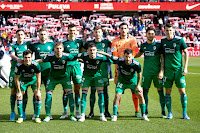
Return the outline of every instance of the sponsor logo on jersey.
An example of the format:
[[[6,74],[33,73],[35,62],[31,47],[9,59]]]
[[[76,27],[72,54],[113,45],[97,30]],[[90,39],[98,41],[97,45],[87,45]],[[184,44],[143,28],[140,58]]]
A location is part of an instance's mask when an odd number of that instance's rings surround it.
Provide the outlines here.
[[[145,51],[145,56],[155,56],[154,52],[149,51]]]
[[[28,78],[33,77],[33,74],[27,73],[22,74],[24,75],[24,77]]]
[[[17,54],[18,57],[21,57],[19,56],[23,57],[23,52],[22,51],[18,51]]]
[[[97,66],[92,66],[94,65],[87,64],[87,68],[90,69],[97,69]]]
[[[175,54],[173,53],[175,53],[175,49],[165,48],[165,53]]]
[[[39,55],[42,57],[44,57],[50,53],[51,52],[39,52]]]
[[[70,49],[70,53],[78,53],[78,49]]]
[[[131,75],[131,72],[128,72],[122,69],[121,72],[125,75]]]
[[[64,66],[66,65],[54,65],[54,69],[58,70],[63,69],[64,69]]]
[[[99,64],[101,62],[98,60],[97,59],[96,64]]]

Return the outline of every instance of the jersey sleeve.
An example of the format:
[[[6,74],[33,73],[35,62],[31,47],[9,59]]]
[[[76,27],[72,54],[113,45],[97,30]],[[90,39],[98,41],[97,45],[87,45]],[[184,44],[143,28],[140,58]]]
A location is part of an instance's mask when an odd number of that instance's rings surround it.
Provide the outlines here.
[[[83,48],[87,50],[88,48],[89,41],[87,41],[83,46]]]
[[[35,73],[37,73],[37,74],[41,72],[41,68],[39,64],[40,63],[37,63]]]
[[[164,54],[165,53],[162,41],[162,40],[161,38],[160,49],[160,54]]]
[[[140,51],[138,52],[144,53],[143,44],[142,44],[140,48]]]
[[[111,56],[111,59],[114,64],[118,64],[120,60],[120,58],[119,57]]]
[[[9,53],[15,52],[15,50],[12,45],[11,47],[10,45],[9,49]]]
[[[137,62],[136,67],[137,68],[136,71],[138,73],[142,72],[141,71],[141,66],[139,62]]]
[[[184,40],[183,39],[182,37],[180,41],[181,46],[181,50],[183,50],[187,48],[187,46]]]
[[[44,62],[50,62],[51,57],[47,55],[41,60]]]
[[[83,40],[80,40],[80,44],[79,42],[80,46],[79,44],[79,49],[80,51],[83,46]]]
[[[15,73],[16,75],[20,75],[20,69],[19,71],[20,68],[18,64],[17,64],[15,68]]]

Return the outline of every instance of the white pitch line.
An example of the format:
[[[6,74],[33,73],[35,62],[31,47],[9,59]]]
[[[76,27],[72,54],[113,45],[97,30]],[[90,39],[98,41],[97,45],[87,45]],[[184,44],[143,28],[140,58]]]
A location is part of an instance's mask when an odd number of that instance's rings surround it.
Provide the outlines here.
[[[195,74],[200,75],[200,73],[194,73],[188,72],[188,74]]]

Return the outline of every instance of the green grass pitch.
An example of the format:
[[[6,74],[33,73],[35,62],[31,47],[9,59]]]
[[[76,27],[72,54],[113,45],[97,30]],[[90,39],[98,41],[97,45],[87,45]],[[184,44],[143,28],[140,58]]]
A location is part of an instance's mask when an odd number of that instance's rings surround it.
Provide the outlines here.
[[[174,85],[172,96],[172,110],[174,117],[172,120],[169,120],[160,118],[161,112],[157,90],[152,86],[149,93],[149,122],[142,121],[138,118],[134,117],[134,108],[131,97],[131,90],[126,90],[124,95],[122,95],[122,99],[120,107],[120,115],[117,122],[111,122],[109,117],[107,122],[103,122],[99,121],[99,113],[98,104],[96,101],[95,108],[95,117],[91,119],[86,119],[86,121],[82,123],[78,122],[73,122],[68,119],[64,120],[59,120],[60,115],[61,115],[63,110],[62,103],[62,90],[60,85],[58,85],[53,93],[53,102],[52,106],[51,113],[54,119],[47,123],[43,122],[40,124],[36,124],[31,120],[33,113],[32,97],[33,93],[29,87],[28,94],[28,103],[26,111],[27,116],[27,120],[20,124],[13,122],[9,121],[10,111],[10,104],[9,100],[10,94],[10,89],[5,88],[0,90],[0,133],[9,132],[9,133],[14,132],[14,133],[21,132],[50,132],[54,133],[67,132],[79,133],[88,132],[98,133],[107,132],[114,132],[112,133],[121,132],[141,132],[166,132],[164,133],[173,132],[200,132],[200,97],[200,84],[200,70],[199,72],[200,64],[200,57],[192,57],[189,61],[188,73],[186,77],[187,86],[186,90],[188,98],[188,114],[191,120],[182,120],[182,110],[178,90]],[[110,83],[109,90],[110,103],[109,108],[111,115],[112,113],[112,107],[115,91],[115,85],[112,80]],[[44,105],[45,101],[45,95],[44,86],[42,86],[42,103],[41,116],[42,120],[45,116],[45,109]],[[89,113],[89,96],[90,92],[88,92],[86,112],[87,116]],[[140,63],[143,64],[143,58],[139,58]],[[17,107],[16,110],[17,113]]]

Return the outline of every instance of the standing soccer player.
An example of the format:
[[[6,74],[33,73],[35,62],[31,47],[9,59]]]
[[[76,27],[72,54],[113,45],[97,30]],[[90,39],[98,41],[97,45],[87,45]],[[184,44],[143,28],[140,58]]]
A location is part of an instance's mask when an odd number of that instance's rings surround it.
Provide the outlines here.
[[[54,42],[50,42],[48,38],[48,33],[46,29],[45,28],[41,28],[39,31],[39,41],[36,42],[30,45],[29,49],[34,52],[35,56],[35,59],[43,59],[45,56],[51,52],[52,52],[54,46]],[[40,64],[41,68],[41,79],[43,82],[46,88],[46,85],[48,78],[50,70],[51,64],[49,62],[45,62]],[[35,113],[32,118],[33,121],[35,118]],[[33,97],[33,102],[35,101],[35,97]]]
[[[133,56],[137,55],[136,54],[137,47],[137,43],[135,37],[132,36],[128,34],[129,30],[128,24],[124,23],[121,23],[119,27],[120,29],[120,37],[117,38],[112,41],[111,49],[111,53],[112,52],[114,56],[119,57],[123,57],[124,55],[124,50],[127,49],[132,49],[133,53]],[[135,109],[135,116],[140,118],[141,116],[139,112],[139,100],[137,96],[132,92],[132,99],[134,103]],[[119,76],[117,65],[116,63],[115,68],[115,78],[114,80],[115,84],[117,83],[118,79],[118,74]],[[121,102],[121,99],[120,100]],[[120,102],[119,103],[120,105]]]
[[[23,63],[23,52],[28,49],[29,42],[24,42],[25,34],[24,30],[20,29],[16,31],[16,34],[17,42],[9,47],[9,53],[12,59],[11,69],[9,79],[9,86],[11,89],[10,101],[11,107],[11,111],[10,120],[13,121],[15,120],[15,108],[16,96],[17,90],[15,85],[14,76],[15,73],[14,70],[17,63]],[[27,93],[26,91],[25,94],[23,96],[23,116],[24,120],[26,119],[25,110],[28,98]]]
[[[117,112],[120,98],[125,89],[129,88],[133,91],[132,92],[136,94],[139,99],[140,106],[142,115],[142,120],[149,121],[149,120],[145,114],[146,107],[145,102],[140,84],[141,78],[141,66],[139,62],[137,60],[133,59],[133,51],[130,49],[125,49],[124,54],[124,56],[119,58],[119,57],[112,56],[104,52],[98,52],[100,53],[104,55],[105,55],[112,60],[114,64],[118,64],[119,72],[118,80],[116,86],[116,92],[113,104],[113,117],[111,121],[117,121]],[[136,74],[137,72],[137,76]]]
[[[63,53],[64,48],[62,43],[60,42],[58,43],[56,43],[54,47],[54,52],[53,52],[49,54],[43,59],[36,60],[40,63],[46,62],[50,62],[51,64],[51,68],[49,77],[47,82],[46,89],[46,97],[45,104],[46,116],[44,120],[42,121],[47,122],[51,121],[50,120],[50,113],[52,101],[52,94],[54,89],[57,84],[61,84],[63,88],[63,89],[67,95],[67,99],[69,100],[70,112],[71,117],[70,117],[72,121],[77,121],[75,117],[74,116],[74,100],[73,96],[72,87],[70,79],[70,77],[67,73],[66,65],[68,61],[74,59],[74,56],[70,54],[66,53]]]
[[[84,46],[84,49],[88,49],[88,44],[92,42],[93,43],[95,43],[97,47],[97,51],[100,51],[107,52],[108,47],[112,46],[110,41],[106,39],[102,39],[102,36],[103,34],[101,26],[97,26],[95,27],[94,28],[94,33],[95,39],[87,42],[86,43]],[[104,115],[107,117],[111,117],[111,116],[108,110],[109,101],[108,88],[109,82],[108,75],[108,71],[107,62],[103,62],[101,65],[102,74],[104,83],[104,90],[103,88],[104,94],[105,106],[105,110]],[[90,112],[88,116],[86,117],[89,118],[94,117],[94,111],[93,113],[95,101],[96,97],[95,99],[96,88],[92,86],[91,88],[90,103]]]
[[[148,117],[148,95],[149,89],[151,85],[152,79],[154,84],[154,85],[157,89],[159,95],[161,108],[162,112],[161,111],[161,116],[164,118],[166,118],[165,111],[165,95],[163,89],[163,80],[162,82],[163,74],[164,64],[162,63],[163,66],[161,68],[161,62],[165,61],[164,60],[163,54],[161,54],[161,44],[154,39],[155,37],[155,29],[152,27],[148,27],[146,31],[147,41],[142,44],[140,50],[136,55],[135,58],[140,57],[144,52],[144,65],[143,70],[142,81],[143,93],[146,105],[146,111],[145,113]]]
[[[69,76],[70,76],[69,80],[70,80],[69,82],[73,81],[74,85],[75,99],[76,112],[75,116],[78,118],[80,118],[79,111],[80,97],[80,93],[79,93],[81,85],[82,78],[82,74],[80,66],[80,63],[77,61],[68,61],[67,64],[66,71]],[[75,24],[69,24],[68,27],[68,33],[69,33],[68,37],[66,41],[63,41],[64,48],[64,52],[67,53],[72,53],[70,54],[75,55],[79,53],[83,45],[83,41],[80,39],[76,39],[76,35],[77,31],[76,26]],[[66,94],[67,93],[63,92],[63,104],[64,110],[63,115],[59,118],[61,119],[65,119],[67,116],[67,103],[68,103]]]
[[[41,107],[41,94],[40,90],[41,80],[41,70],[40,66],[37,61],[32,60],[32,52],[31,50],[27,50],[23,52],[23,63],[18,63],[15,68],[15,83],[17,90],[17,102],[19,117],[17,121],[15,122],[20,123],[24,122],[23,121],[23,96],[29,85],[32,89],[34,94],[35,99],[35,107],[34,112],[36,116],[35,121],[37,123],[41,123],[41,119],[39,118]]]
[[[164,55],[164,81],[164,86],[166,89],[166,91],[165,102],[168,109],[168,115],[167,119],[172,119],[173,117],[171,107],[171,93],[172,89],[173,81],[175,81],[176,86],[179,90],[180,96],[183,112],[183,119],[185,119],[190,120],[190,119],[187,114],[187,96],[185,90],[186,85],[185,78],[186,73],[187,75],[188,59],[188,53],[187,46],[184,41],[183,38],[175,36],[174,33],[173,25],[169,23],[167,23],[164,28],[165,34],[166,32],[166,37],[162,38],[161,41],[162,46],[163,50],[162,51]],[[183,68],[182,61],[182,51],[183,51],[185,55],[185,59],[184,66]]]
[[[84,68],[82,84],[82,89],[81,108],[81,117],[79,120],[79,122],[81,122],[85,121],[85,111],[87,102],[86,101],[87,93],[90,86],[95,86],[98,92],[99,100],[98,98],[98,103],[100,111],[100,120],[103,121],[107,121],[107,120],[104,115],[104,93],[103,95],[104,84],[102,75],[102,71],[100,67],[103,61],[104,62],[108,62],[109,60],[104,56],[96,53],[97,51],[97,47],[95,43],[89,43],[87,53],[81,53],[76,57],[82,59],[84,63]]]

